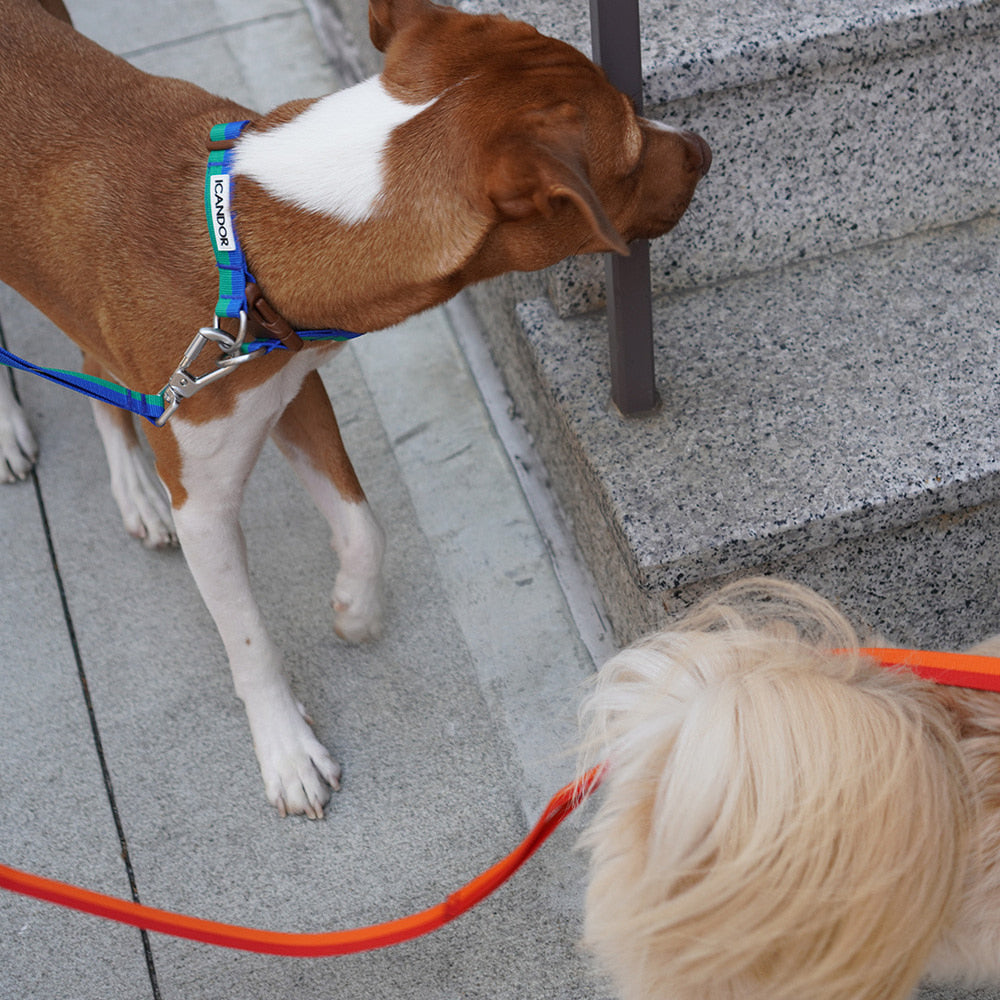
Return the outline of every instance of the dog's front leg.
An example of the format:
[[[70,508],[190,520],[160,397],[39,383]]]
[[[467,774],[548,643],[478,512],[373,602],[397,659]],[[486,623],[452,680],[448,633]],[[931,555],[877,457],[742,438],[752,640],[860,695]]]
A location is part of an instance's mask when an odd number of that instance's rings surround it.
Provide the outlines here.
[[[331,542],[340,562],[331,600],[337,634],[347,641],[360,642],[376,637],[381,629],[381,568],[385,545],[383,532],[375,520],[345,449],[327,392],[318,373],[312,372],[306,377],[298,394],[285,410],[273,433],[275,442],[290,462],[331,529]]]
[[[37,446],[26,419],[22,408],[14,396],[8,373],[0,368],[0,482],[12,482],[16,479],[24,480],[33,466],[37,456]]]
[[[142,449],[131,413],[95,399],[90,399],[92,410],[108,463],[112,495],[119,509],[126,531],[149,548],[160,548],[176,544],[169,509],[162,489]],[[112,379],[111,374],[91,356],[85,353],[83,369],[86,373],[105,379]]]
[[[244,536],[238,520],[244,485],[257,456],[267,430],[230,417],[204,425],[191,425],[175,417],[173,428],[181,458],[179,482],[173,486],[165,475],[173,499],[176,534],[201,594],[224,642],[237,695],[244,703],[268,799],[282,815],[303,813],[311,818],[321,818],[331,790],[339,787],[340,769],[314,735],[301,704],[294,697],[283,672],[279,651],[268,633],[259,607],[251,591]]]

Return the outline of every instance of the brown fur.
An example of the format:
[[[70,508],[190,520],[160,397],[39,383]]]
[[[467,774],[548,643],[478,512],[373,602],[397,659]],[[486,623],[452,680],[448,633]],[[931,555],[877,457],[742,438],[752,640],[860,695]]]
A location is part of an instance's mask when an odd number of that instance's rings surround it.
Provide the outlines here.
[[[374,210],[355,223],[283,202],[246,176],[238,176],[233,204],[247,261],[267,301],[295,327],[372,331],[448,299],[467,284],[515,269],[539,269],[574,253],[627,249],[629,239],[661,235],[678,222],[711,158],[698,136],[645,123],[585,56],[525,25],[492,16],[475,17],[422,0],[370,0],[372,39],[386,55],[380,88],[405,105],[433,103],[392,130],[380,148],[382,184]],[[0,231],[0,276],[50,317],[84,350],[87,367],[146,394],[160,392],[197,331],[211,321],[219,285],[202,208],[208,133],[215,123],[249,119],[248,133],[276,128],[312,106],[296,100],[262,116],[183,81],[144,74],[74,31],[59,0],[0,0]],[[268,795],[279,810],[319,817],[340,770],[314,736],[281,671],[281,660],[251,591],[238,515],[244,483],[267,435],[274,437],[327,519],[340,564],[332,596],[336,631],[355,642],[374,636],[380,627],[379,578],[384,542],[342,442],[332,407],[314,369],[337,349],[322,345],[262,356],[184,401],[170,424],[146,431],[172,505],[172,518],[138,452],[131,422],[94,404],[112,469],[112,489],[129,531],[154,546],[178,539],[227,650],[237,693],[244,700]],[[8,392],[0,394],[0,467],[4,480],[25,475],[35,453],[23,414]]]
[[[374,223],[346,233],[344,225],[277,202],[248,180],[239,184],[235,204],[251,269],[271,302],[292,324],[304,328],[335,326],[360,331],[383,328],[449,298],[467,284],[511,270],[542,268],[572,253],[623,248],[623,241],[659,235],[676,224],[705,168],[703,148],[687,137],[640,124],[591,62],[571,47],[503,18],[481,17],[470,31],[468,15],[420,2],[390,3],[373,3],[373,23],[390,22],[375,33],[387,56],[384,76],[390,88],[414,102],[476,69],[475,78],[441,102],[432,119],[399,128],[387,181],[393,203]],[[312,102],[296,101],[263,116],[183,82],[144,74],[49,16],[32,0],[0,0],[0,90],[4,95],[0,172],[7,193],[0,216],[5,235],[0,251],[0,278],[15,287],[120,381],[145,393],[160,390],[193,334],[210,316],[218,281],[207,248],[202,206],[207,132],[218,121],[251,118],[260,130],[286,120]],[[184,404],[185,418],[204,421],[229,411],[240,388],[264,380],[288,359],[276,354]],[[150,433],[161,472],[173,491],[181,485],[161,439],[170,428]],[[621,162],[625,127],[643,130],[643,163]],[[468,206],[457,224],[455,211],[443,212],[442,190]],[[545,114],[561,100],[586,111],[573,116]],[[566,195],[574,173],[580,194]],[[584,219],[582,203],[601,219]],[[157,248],[155,267],[149,265],[149,247]]]

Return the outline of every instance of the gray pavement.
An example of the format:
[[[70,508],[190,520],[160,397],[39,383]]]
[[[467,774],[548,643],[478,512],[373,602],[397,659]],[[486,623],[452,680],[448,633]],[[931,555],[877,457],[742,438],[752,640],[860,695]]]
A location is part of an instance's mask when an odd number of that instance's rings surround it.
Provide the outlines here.
[[[323,822],[278,818],[264,798],[241,706],[233,694],[223,650],[179,552],[149,552],[124,534],[110,495],[104,459],[84,398],[21,374],[15,382],[42,448],[35,479],[0,489],[0,525],[9,567],[0,579],[0,862],[128,898],[131,878],[141,902],[228,922],[291,931],[333,930],[396,917],[436,903],[515,846],[550,795],[571,777],[575,705],[594,664],[563,595],[549,552],[559,541],[541,534],[458,343],[476,355],[475,330],[441,309],[349,346],[324,371],[350,452],[389,538],[387,634],[369,647],[351,648],[334,637],[328,599],[335,569],[324,524],[274,448],[268,447],[250,483],[243,517],[256,584],[299,696],[310,706],[320,736],[344,766],[345,782]],[[583,864],[572,848],[580,824],[573,820],[517,877],[479,909],[428,938],[363,956],[312,960],[255,956],[140,932],[9,894],[0,894],[0,997],[54,1000],[316,998],[586,998],[602,996],[577,949]],[[338,87],[298,0],[256,3],[81,0],[71,6],[78,28],[147,69],[189,78],[260,109]],[[75,369],[79,353],[42,316],[0,285],[0,318],[11,350],[44,364]],[[600,618],[588,641],[601,650]]]
[[[349,449],[389,538],[387,631],[376,644],[353,649],[334,638],[327,601],[335,569],[324,525],[274,449],[268,447],[251,481],[243,518],[256,582],[297,691],[316,717],[318,733],[345,767],[345,782],[323,822],[278,818],[264,798],[241,706],[233,694],[222,647],[178,551],[150,553],[124,534],[111,499],[103,456],[85,399],[24,375],[15,379],[43,451],[33,480],[0,489],[0,530],[8,560],[0,590],[0,862],[128,898],[132,885],[143,903],[234,923],[293,931],[325,931],[394,918],[435,903],[511,849],[555,790],[571,778],[575,708],[594,663],[610,651],[599,603],[545,494],[545,477],[509,410],[467,311],[460,304],[351,344],[324,372]],[[506,886],[480,908],[428,938],[367,955],[313,960],[254,956],[138,931],[0,892],[0,1000],[331,1000],[363,998],[589,1000],[605,996],[577,949],[584,864],[572,848],[580,823],[574,819]],[[147,70],[185,77],[259,109],[338,87],[301,0],[69,0],[78,28]],[[0,285],[0,317],[10,349],[42,364],[74,368],[79,354],[45,319]],[[974,994],[930,991],[925,1000],[954,1000]]]

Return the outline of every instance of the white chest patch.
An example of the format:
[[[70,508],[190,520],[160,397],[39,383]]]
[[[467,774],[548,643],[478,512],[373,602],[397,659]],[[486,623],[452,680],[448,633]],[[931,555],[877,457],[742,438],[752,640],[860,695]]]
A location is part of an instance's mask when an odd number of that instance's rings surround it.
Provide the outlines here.
[[[417,105],[400,102],[386,91],[379,77],[373,77],[354,86],[319,99],[304,112],[287,123],[263,133],[248,133],[237,143],[234,154],[235,172],[259,182],[272,196],[305,209],[337,217],[347,223],[358,223],[372,216],[383,187],[383,163],[385,150],[392,131],[424,110],[431,102]]]

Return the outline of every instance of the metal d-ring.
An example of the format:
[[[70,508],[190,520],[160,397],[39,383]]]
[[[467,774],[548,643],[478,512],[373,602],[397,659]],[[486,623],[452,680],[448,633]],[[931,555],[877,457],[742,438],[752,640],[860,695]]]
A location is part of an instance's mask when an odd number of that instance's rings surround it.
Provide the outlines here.
[[[199,330],[199,335],[221,346],[225,355],[232,356],[240,350],[245,340],[248,322],[247,311],[241,310],[239,316],[239,329],[236,339],[232,338],[222,330],[220,317],[214,316],[212,327],[204,327]]]

